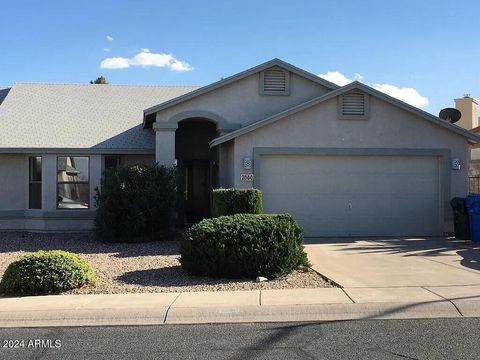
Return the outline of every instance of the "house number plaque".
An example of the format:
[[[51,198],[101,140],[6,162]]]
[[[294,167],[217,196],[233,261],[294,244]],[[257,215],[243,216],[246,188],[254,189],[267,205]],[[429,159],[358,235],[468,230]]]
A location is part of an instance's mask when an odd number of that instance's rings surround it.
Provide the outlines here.
[[[244,181],[253,181],[254,179],[254,175],[252,174],[241,174],[240,178],[242,178],[239,180]]]

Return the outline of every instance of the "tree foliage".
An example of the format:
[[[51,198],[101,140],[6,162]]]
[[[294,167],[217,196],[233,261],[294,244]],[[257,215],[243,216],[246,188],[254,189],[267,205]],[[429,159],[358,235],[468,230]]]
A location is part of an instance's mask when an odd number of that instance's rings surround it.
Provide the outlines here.
[[[90,81],[90,84],[109,84],[108,80],[103,76],[100,76],[95,79],[96,80]]]

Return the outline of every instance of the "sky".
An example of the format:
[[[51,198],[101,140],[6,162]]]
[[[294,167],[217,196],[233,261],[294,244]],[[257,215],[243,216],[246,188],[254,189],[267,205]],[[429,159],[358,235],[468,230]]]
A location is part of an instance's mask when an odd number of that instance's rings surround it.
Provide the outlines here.
[[[84,0],[80,1],[34,0],[0,1],[0,85],[11,85],[18,82],[86,83],[103,74],[111,84],[134,84],[205,85],[276,57],[342,85],[352,80],[358,80],[434,114],[442,108],[454,105],[453,100],[467,93],[480,99],[480,2],[476,0],[453,1],[439,0],[356,1],[250,0],[208,0],[198,1],[176,0]]]

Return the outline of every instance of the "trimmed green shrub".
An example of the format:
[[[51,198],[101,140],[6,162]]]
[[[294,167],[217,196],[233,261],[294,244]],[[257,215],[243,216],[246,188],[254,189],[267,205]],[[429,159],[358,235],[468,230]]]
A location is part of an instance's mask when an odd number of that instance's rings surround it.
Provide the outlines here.
[[[238,214],[263,214],[262,195],[261,190],[255,189],[214,189],[212,195],[213,199],[212,216],[214,217]]]
[[[156,165],[150,166],[123,167],[106,171],[101,182],[101,188],[96,190],[96,203],[97,209],[95,221],[95,232],[98,239],[111,242],[135,242],[167,239],[173,235],[175,229],[177,180],[176,179],[176,168]]]
[[[22,256],[17,260],[11,263],[7,268],[0,283],[0,293],[8,295],[31,295],[54,294],[81,287],[88,284],[94,284],[96,280],[96,276],[95,272],[89,263],[77,255],[72,253],[59,250],[53,250],[51,251],[39,251]]]
[[[245,214],[237,214],[237,215],[206,219],[191,227],[187,232],[181,244],[181,257],[180,261],[185,271],[189,274],[194,275],[235,278],[263,276],[272,279],[285,275],[301,266],[309,266],[307,256],[304,251],[302,229],[290,214],[267,215]]]

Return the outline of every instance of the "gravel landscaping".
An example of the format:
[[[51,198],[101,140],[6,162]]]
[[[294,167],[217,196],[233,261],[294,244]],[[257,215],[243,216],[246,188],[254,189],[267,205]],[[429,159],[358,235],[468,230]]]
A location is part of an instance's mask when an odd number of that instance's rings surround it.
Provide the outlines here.
[[[97,272],[98,282],[95,287],[87,287],[69,292],[78,294],[115,293],[170,292],[269,289],[332,287],[321,276],[312,271],[297,271],[282,279],[259,283],[246,279],[236,280],[189,276],[183,271],[179,261],[179,241],[156,242],[136,244],[126,244],[104,243],[96,241],[91,233],[66,233],[48,234],[13,232],[0,233],[0,276],[6,268],[16,257],[25,253],[40,250],[50,250],[59,249],[77,253],[90,262]]]

